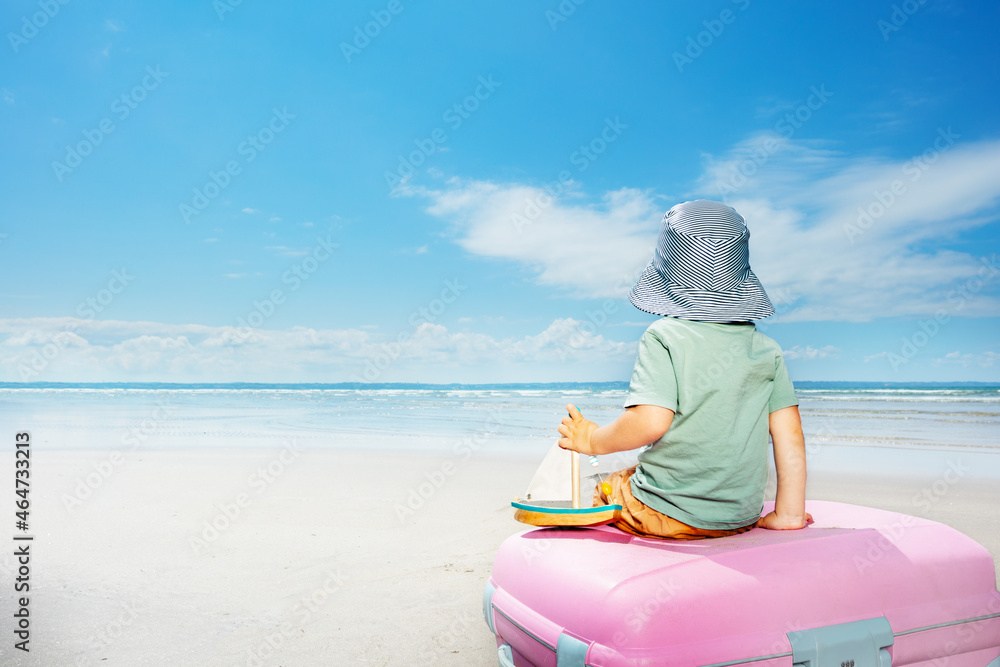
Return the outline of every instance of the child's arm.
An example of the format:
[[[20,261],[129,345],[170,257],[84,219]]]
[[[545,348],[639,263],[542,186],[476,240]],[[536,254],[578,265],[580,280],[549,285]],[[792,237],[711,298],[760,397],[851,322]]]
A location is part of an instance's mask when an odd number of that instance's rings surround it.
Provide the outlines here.
[[[570,416],[563,418],[558,430],[562,437],[557,441],[560,447],[588,455],[600,455],[635,449],[659,440],[669,430],[674,414],[673,410],[653,405],[638,405],[627,408],[614,422],[602,427],[584,418],[579,410],[573,405],[567,405],[566,409]]]
[[[805,446],[798,406],[791,406],[769,413],[769,429],[772,438],[777,479],[775,510],[760,519],[756,525],[764,528],[777,530],[802,528],[812,521],[812,517],[805,510],[806,464]]]

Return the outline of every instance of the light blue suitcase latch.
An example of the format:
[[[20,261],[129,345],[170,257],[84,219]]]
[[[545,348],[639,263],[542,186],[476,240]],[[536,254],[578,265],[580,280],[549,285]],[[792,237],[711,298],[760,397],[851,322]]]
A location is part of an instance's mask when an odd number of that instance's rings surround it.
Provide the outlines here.
[[[566,634],[560,634],[557,644],[557,667],[585,667],[586,656],[590,645]]]
[[[893,631],[885,616],[864,620],[787,633],[792,650],[793,664],[797,667],[891,667],[891,659],[887,648],[893,644]]]
[[[515,667],[513,659],[511,647],[507,644],[502,644],[498,649],[498,663],[499,667]]]

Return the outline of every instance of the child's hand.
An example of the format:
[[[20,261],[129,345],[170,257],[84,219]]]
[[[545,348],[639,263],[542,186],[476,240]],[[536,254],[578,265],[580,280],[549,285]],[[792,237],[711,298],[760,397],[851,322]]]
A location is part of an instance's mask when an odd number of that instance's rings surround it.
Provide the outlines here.
[[[587,455],[593,454],[591,446],[591,437],[594,431],[598,428],[597,424],[584,418],[578,408],[571,404],[566,406],[569,416],[563,418],[558,430],[562,437],[558,441],[558,445],[562,448],[578,452]]]
[[[795,530],[800,529],[813,522],[813,518],[810,513],[805,513],[804,517],[780,517],[776,512],[772,511],[757,521],[756,526],[757,527],[773,530]]]

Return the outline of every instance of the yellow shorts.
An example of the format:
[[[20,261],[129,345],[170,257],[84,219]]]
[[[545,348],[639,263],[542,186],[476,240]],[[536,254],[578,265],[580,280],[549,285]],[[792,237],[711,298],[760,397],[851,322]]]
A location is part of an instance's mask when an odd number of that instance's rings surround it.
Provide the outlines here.
[[[595,490],[593,501],[593,507],[618,503],[623,506],[621,519],[612,525],[628,533],[643,537],[665,538],[687,540],[729,536],[750,530],[755,524],[735,529],[717,530],[695,528],[659,512],[647,506],[633,496],[629,480],[636,470],[636,466],[609,474],[603,481],[611,486],[611,497],[604,495],[600,483]]]

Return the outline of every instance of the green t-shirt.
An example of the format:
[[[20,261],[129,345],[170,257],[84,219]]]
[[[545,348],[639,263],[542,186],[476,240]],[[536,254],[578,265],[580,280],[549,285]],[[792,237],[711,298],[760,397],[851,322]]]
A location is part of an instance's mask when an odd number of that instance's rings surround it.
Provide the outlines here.
[[[748,525],[760,517],[767,478],[768,413],[798,404],[778,343],[757,331],[752,323],[710,323],[665,317],[653,323],[642,336],[625,407],[643,404],[661,406],[676,412],[668,432],[639,456],[640,463],[630,482],[634,496],[649,507],[692,526],[707,529],[729,529]]]

